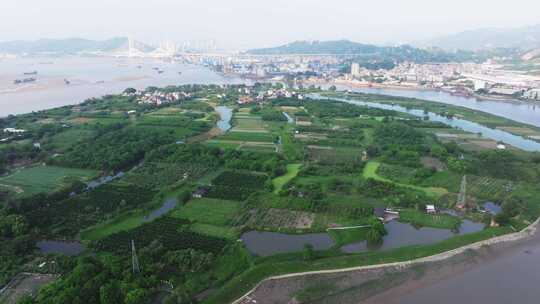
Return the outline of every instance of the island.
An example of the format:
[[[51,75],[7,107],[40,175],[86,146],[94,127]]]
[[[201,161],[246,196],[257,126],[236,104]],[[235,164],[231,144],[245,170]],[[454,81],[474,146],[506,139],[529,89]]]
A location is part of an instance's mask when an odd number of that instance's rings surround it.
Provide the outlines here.
[[[282,278],[301,273],[333,273],[365,266],[387,264],[437,257],[481,242],[526,236],[520,233],[534,226],[540,214],[540,143],[534,139],[540,128],[473,110],[414,99],[345,92],[310,87],[294,89],[278,84],[258,83],[251,85],[187,85],[139,90],[128,88],[121,94],[90,99],[82,103],[0,119],[0,273],[0,302],[30,303],[248,303],[252,291],[268,278]],[[339,287],[322,279],[310,285],[291,284],[280,296],[301,303],[312,303],[335,295]]]

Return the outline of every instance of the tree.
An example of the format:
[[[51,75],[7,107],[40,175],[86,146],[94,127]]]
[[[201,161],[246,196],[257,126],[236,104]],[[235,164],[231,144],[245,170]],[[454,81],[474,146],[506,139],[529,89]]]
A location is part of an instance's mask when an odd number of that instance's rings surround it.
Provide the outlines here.
[[[501,226],[505,226],[509,224],[510,223],[510,219],[509,215],[504,212],[502,212],[498,214],[494,217],[495,222],[496,222]]]
[[[387,232],[382,222],[377,219],[374,218],[370,220],[370,222],[371,227],[366,236],[368,244],[369,245],[374,245],[381,244],[383,240],[383,236],[387,234]]]
[[[449,157],[447,163],[449,169],[458,173],[465,173],[467,170],[467,163],[462,160],[457,159],[453,157]]]
[[[136,89],[129,87],[131,88],[126,88],[124,91],[125,94],[134,94],[138,91]]]
[[[313,245],[309,244],[305,244],[304,246],[303,253],[302,255],[304,260],[309,261],[309,260],[313,260],[315,254],[314,250]]]
[[[336,91],[337,89],[335,85],[331,85],[333,86],[330,86],[328,90],[332,91]]]
[[[129,291],[126,295],[125,302],[123,303],[128,304],[144,304],[148,303],[149,299],[148,292],[144,289],[139,288]]]
[[[102,286],[99,291],[100,293],[100,300],[101,304],[111,304],[122,303],[122,295],[120,291],[119,284],[118,285],[116,281],[113,281]]]

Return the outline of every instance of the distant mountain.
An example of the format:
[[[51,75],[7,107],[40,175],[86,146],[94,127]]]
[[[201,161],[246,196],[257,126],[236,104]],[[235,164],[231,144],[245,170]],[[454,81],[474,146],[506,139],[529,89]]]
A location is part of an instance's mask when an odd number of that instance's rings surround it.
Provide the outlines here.
[[[445,62],[452,61],[473,60],[473,54],[465,52],[446,52],[439,49],[421,49],[406,45],[398,46],[394,47],[380,46],[359,43],[347,40],[337,40],[335,41],[297,41],[277,47],[248,50],[246,53],[256,55],[275,55],[298,54],[311,54],[346,55],[356,57],[366,62],[373,61],[385,61],[398,62],[402,61],[425,62]]]
[[[465,50],[480,50],[500,48],[515,48],[523,50],[527,50],[540,47],[540,23],[539,25],[512,29],[505,29],[489,28],[462,32],[433,39],[416,44],[420,46],[432,46],[450,50],[460,49]]]
[[[16,41],[0,42],[0,53],[21,54],[65,54],[84,53],[107,52],[119,52],[129,50],[129,39],[125,37],[117,37],[111,39],[98,41],[78,38],[60,39],[42,39],[34,41],[24,41],[20,40]],[[135,46],[138,50],[149,51],[155,50],[151,47],[139,42],[132,42],[132,46]]]
[[[538,48],[529,51],[522,55],[521,58],[524,61],[529,61],[535,59],[540,58],[540,48]]]
[[[252,54],[261,55],[300,54],[373,54],[379,52],[381,48],[373,45],[357,43],[347,40],[339,40],[335,41],[296,41],[282,46],[249,50],[248,53]]]

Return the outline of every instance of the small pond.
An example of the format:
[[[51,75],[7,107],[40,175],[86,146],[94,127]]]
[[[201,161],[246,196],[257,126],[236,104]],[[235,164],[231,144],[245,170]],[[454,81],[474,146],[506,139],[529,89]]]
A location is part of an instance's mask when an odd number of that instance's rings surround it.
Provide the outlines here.
[[[43,240],[36,243],[36,247],[40,249],[41,253],[48,254],[62,254],[72,256],[78,255],[83,252],[86,248],[82,243],[74,241],[61,241],[47,240]]]
[[[272,232],[268,232],[250,231],[242,235],[241,238],[250,252],[260,256],[267,256],[275,254],[300,251],[304,248],[305,244],[311,244],[315,250],[323,250],[331,248],[334,244],[334,240],[326,233],[318,233],[298,235]]]
[[[423,245],[435,243],[452,237],[457,235],[461,235],[476,232],[484,229],[484,224],[480,223],[475,223],[469,220],[463,220],[458,233],[450,231],[452,230],[426,227],[417,228],[407,223],[402,223],[397,221],[393,221],[385,224],[385,227],[388,233],[383,239],[383,242],[377,250],[386,250],[413,245]],[[360,242],[342,246],[342,252],[351,253],[362,252],[368,250],[367,241],[362,241]]]
[[[228,131],[232,126],[231,125],[231,121],[233,112],[231,108],[224,106],[220,106],[216,107],[216,112],[220,115],[220,119],[217,123],[218,128],[222,130],[224,132]]]
[[[493,215],[496,215],[503,211],[502,210],[501,206],[496,204],[492,202],[487,202],[483,204],[483,207],[485,210]]]

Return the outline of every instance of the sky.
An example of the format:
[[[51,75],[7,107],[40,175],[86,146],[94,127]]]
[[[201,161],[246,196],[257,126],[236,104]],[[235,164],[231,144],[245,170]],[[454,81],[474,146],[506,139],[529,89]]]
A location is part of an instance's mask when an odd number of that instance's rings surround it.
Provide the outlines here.
[[[540,0],[534,0],[384,0],[164,0],[0,0],[0,41],[77,37],[93,39],[103,39],[119,36],[130,36],[136,39],[155,44],[162,40],[181,42],[188,41],[215,40],[222,48],[239,49],[274,46],[297,40],[324,40],[349,39],[358,42],[380,44],[393,44],[413,42],[462,31],[490,27],[506,28],[540,24]]]

